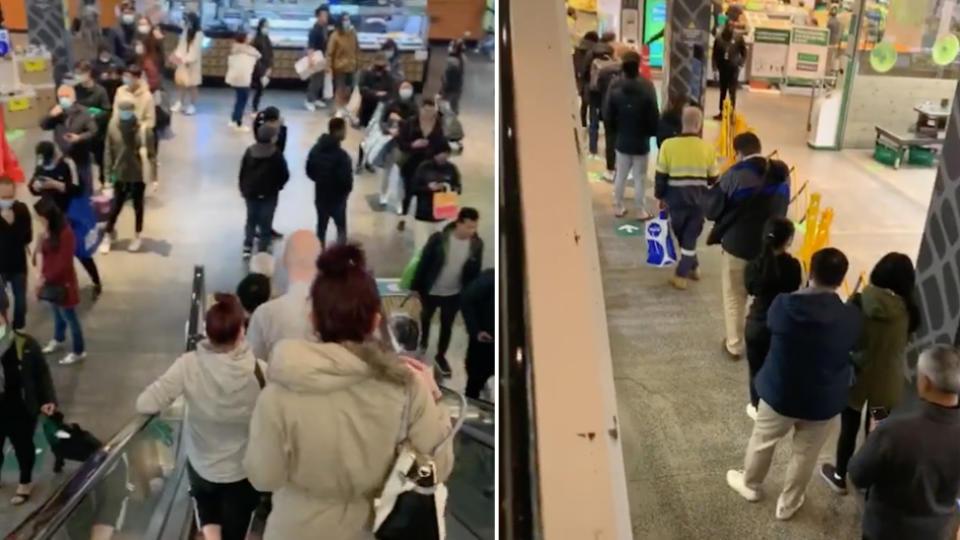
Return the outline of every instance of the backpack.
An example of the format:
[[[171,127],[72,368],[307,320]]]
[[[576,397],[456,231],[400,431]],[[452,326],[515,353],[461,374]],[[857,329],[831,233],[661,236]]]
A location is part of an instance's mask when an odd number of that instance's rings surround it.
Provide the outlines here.
[[[590,73],[589,86],[591,91],[600,91],[600,75],[606,68],[618,66],[619,61],[612,58],[601,58],[603,57],[594,59],[590,67]]]

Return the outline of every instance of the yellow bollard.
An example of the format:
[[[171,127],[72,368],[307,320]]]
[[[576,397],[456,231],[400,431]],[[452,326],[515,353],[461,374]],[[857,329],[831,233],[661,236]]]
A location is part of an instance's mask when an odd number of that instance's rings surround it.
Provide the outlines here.
[[[811,196],[811,200],[806,212],[806,220],[805,218],[806,229],[799,255],[799,259],[804,263],[805,267],[809,268],[809,263],[813,253],[812,248],[817,230],[819,214],[820,194],[816,193]]]
[[[813,245],[810,254],[811,255],[824,248],[829,244],[829,235],[830,229],[834,215],[834,210],[831,208],[827,208],[821,215]]]

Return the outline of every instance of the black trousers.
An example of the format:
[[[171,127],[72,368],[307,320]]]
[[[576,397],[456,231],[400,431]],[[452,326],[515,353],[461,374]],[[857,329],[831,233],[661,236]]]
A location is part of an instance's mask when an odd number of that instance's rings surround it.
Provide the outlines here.
[[[96,285],[102,285],[100,276],[97,265],[92,257],[81,258],[77,257],[78,260],[88,274],[92,282]]]
[[[26,409],[26,405],[22,402],[9,407],[6,399],[3,405],[4,412],[0,417],[0,449],[4,446],[6,439],[10,439],[19,467],[19,484],[28,484],[32,482],[32,473],[35,462],[35,448],[33,437],[36,425],[36,417],[29,414]],[[2,467],[4,453],[0,452],[0,469]]]
[[[606,170],[610,172],[614,172],[616,168],[616,136],[612,129],[608,126],[606,121],[604,121],[605,156],[606,166]]]
[[[475,336],[471,336],[465,360],[467,376],[465,393],[466,397],[476,399],[480,397],[480,393],[486,385],[487,381],[494,373],[495,351],[495,342],[479,342]]]
[[[254,76],[251,83],[252,97],[252,112],[258,112],[260,108],[260,104],[264,90],[260,76]]]
[[[721,114],[723,110],[723,105],[728,93],[729,93],[731,104],[735,109],[736,105],[736,94],[739,82],[739,68],[720,68],[718,71],[720,91],[720,100],[719,105]]]
[[[260,495],[246,479],[230,483],[212,483],[201,477],[188,462],[188,475],[191,487],[190,492],[195,501],[197,513],[201,526],[217,524],[221,526],[221,539],[226,540],[245,540],[253,512],[259,504]]]
[[[422,305],[421,322],[422,333],[421,338],[421,348],[425,349],[428,345],[432,319],[439,308],[440,313],[440,330],[436,358],[445,358],[448,347],[451,339],[453,323],[460,308],[461,303],[459,294],[451,296],[437,296],[427,295],[421,298]]]
[[[861,417],[861,411],[847,407],[841,413],[841,428],[837,443],[836,456],[836,474],[843,478],[846,474],[849,461],[854,453],[856,446],[857,433],[860,427]],[[863,428],[865,436],[869,433],[869,414],[864,416],[863,424]]]
[[[346,210],[347,204],[347,200],[332,202],[316,201],[315,205],[317,213],[317,235],[322,245],[326,246],[326,233],[329,222],[332,219],[337,229],[337,243],[345,243],[347,238]]]
[[[587,115],[589,104],[589,100],[586,92],[580,91],[580,106],[579,110],[581,126],[585,128],[588,127],[587,120]]]
[[[141,233],[143,228],[144,212],[144,197],[146,184],[142,182],[117,182],[115,191],[113,207],[108,222],[106,231],[113,234],[116,222],[127,200],[132,200],[135,214],[135,230],[137,234]]]
[[[770,347],[771,339],[770,333],[765,321],[752,319],[746,319],[745,334],[745,340],[747,361],[749,373],[749,392],[750,402],[754,407],[758,406],[759,400],[754,381],[757,374],[762,367]]]

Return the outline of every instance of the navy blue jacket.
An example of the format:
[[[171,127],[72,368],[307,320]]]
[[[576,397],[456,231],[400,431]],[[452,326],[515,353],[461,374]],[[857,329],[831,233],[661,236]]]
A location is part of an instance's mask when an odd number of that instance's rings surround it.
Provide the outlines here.
[[[759,397],[781,415],[802,420],[818,421],[833,418],[846,407],[853,374],[850,359],[850,353],[858,339],[862,328],[862,316],[857,308],[846,304],[834,293],[800,291],[802,292],[777,295],[768,312],[767,324],[771,334],[771,344],[766,360],[755,381]]]

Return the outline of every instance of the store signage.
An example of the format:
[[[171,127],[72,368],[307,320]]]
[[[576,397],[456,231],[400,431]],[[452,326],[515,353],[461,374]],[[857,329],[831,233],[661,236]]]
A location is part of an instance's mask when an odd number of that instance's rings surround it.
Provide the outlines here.
[[[628,224],[621,225],[615,225],[615,232],[616,236],[621,237],[633,237],[640,236],[642,229],[636,225]]]
[[[666,13],[667,11],[666,0],[646,0],[645,7],[643,38],[644,44],[649,43],[649,60],[650,66],[658,68],[663,66],[664,39],[659,39],[651,43],[648,42],[656,35],[664,30],[666,23]]]
[[[20,98],[10,98],[8,101],[8,108],[10,112],[16,112],[23,111],[29,109],[30,105],[30,101],[28,97],[22,97]]]
[[[829,30],[815,27],[792,27],[788,54],[787,75],[788,81],[803,84],[823,77],[826,71],[829,37]]]
[[[769,28],[757,27],[755,31],[750,76],[751,80],[757,80],[780,81],[784,76],[786,68],[791,38],[791,30],[786,28]]]
[[[44,58],[25,58],[23,61],[24,72],[43,72],[46,68],[46,62]]]

